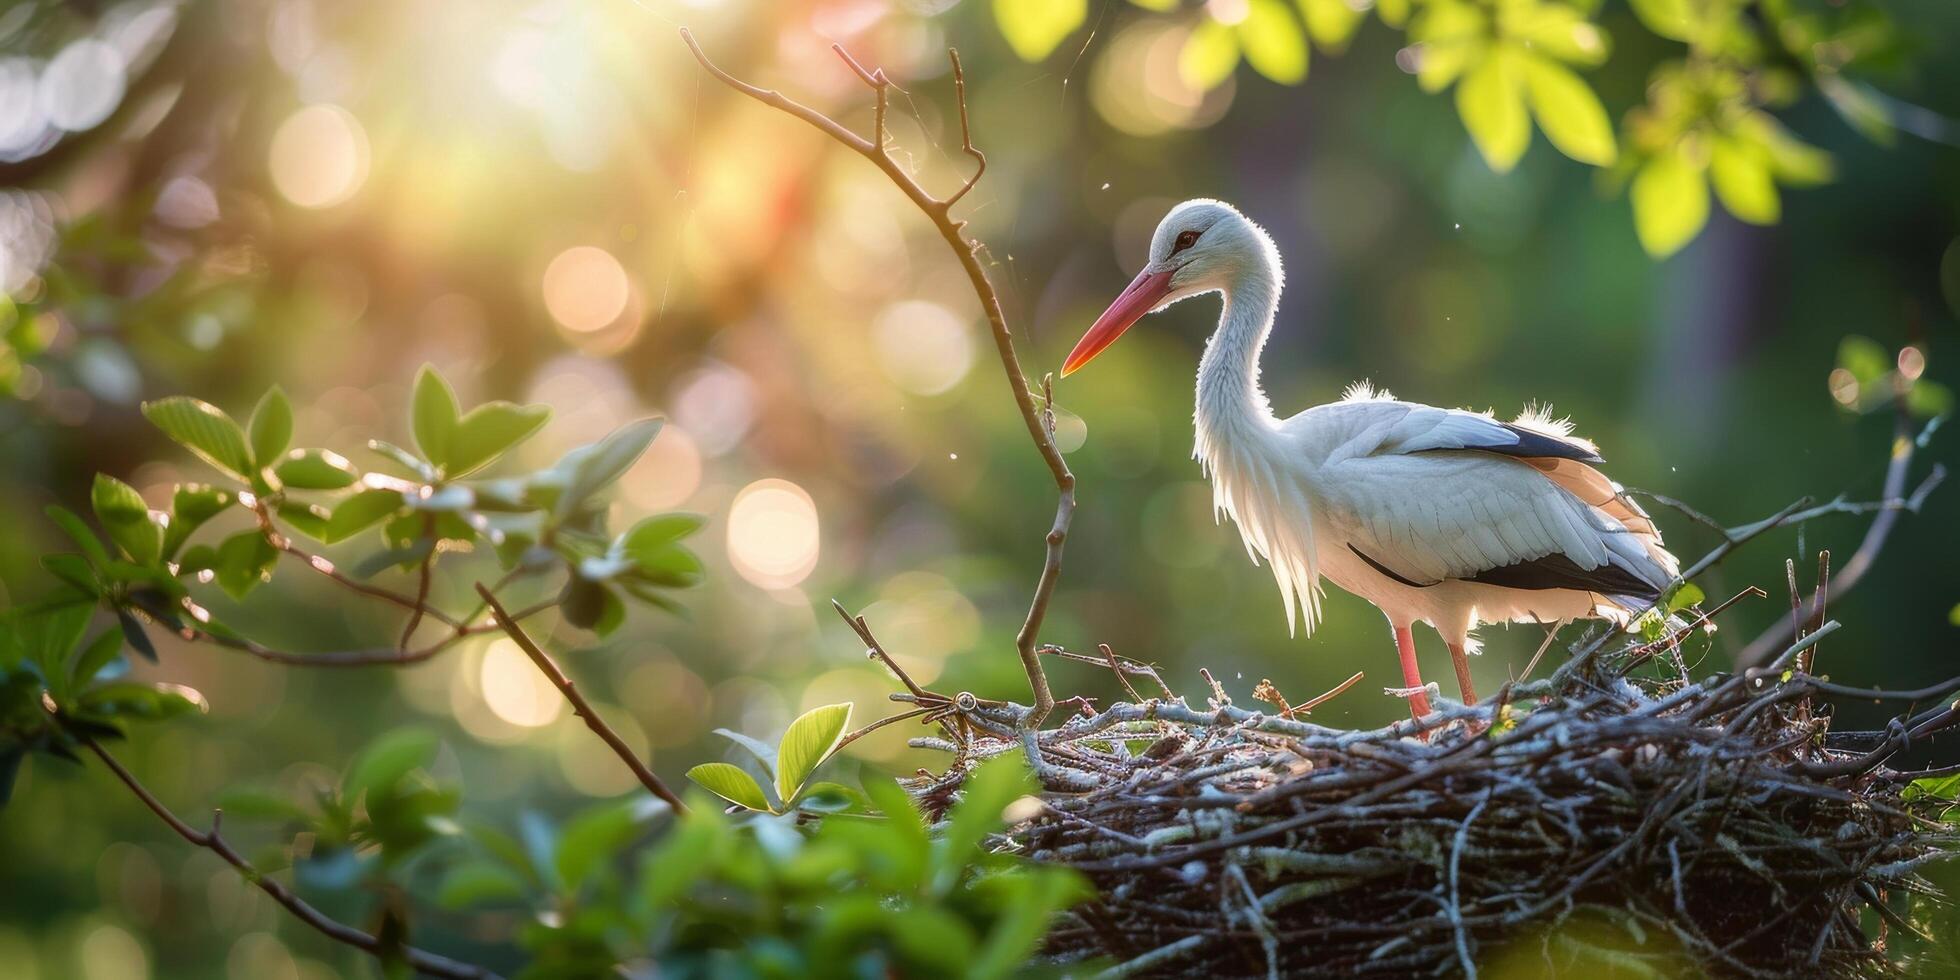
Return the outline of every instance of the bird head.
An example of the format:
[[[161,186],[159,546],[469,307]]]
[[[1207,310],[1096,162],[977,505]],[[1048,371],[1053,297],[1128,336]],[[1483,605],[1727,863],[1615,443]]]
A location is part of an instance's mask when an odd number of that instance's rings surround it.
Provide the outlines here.
[[[1228,204],[1210,199],[1192,199],[1176,206],[1162,219],[1153,235],[1148,260],[1137,276],[1088,330],[1065,360],[1061,374],[1066,378],[1115,342],[1130,327],[1144,316],[1190,297],[1228,289],[1237,277],[1268,269],[1275,277],[1279,268],[1277,251],[1267,233]]]

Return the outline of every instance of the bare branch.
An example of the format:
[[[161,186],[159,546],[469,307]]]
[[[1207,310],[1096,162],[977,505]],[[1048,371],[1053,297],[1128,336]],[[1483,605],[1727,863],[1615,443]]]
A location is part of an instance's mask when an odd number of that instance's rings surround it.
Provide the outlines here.
[[[405,650],[395,647],[330,651],[318,653],[301,653],[276,649],[235,634],[218,633],[184,623],[178,615],[139,598],[132,598],[132,605],[156,621],[165,625],[187,642],[204,642],[245,653],[263,661],[289,666],[338,668],[380,666],[408,666],[432,659],[467,638],[499,630],[494,621],[454,626],[449,635],[418,648]],[[547,599],[512,614],[513,620],[522,621],[558,604]]]
[[[682,28],[681,36],[698,62],[716,79],[759,102],[797,117],[874,163],[932,223],[962,266],[987,319],[1003,370],[1027,431],[1051,473],[1058,492],[1057,512],[1046,538],[1046,558],[1025,620],[1016,637],[1016,646],[1035,701],[1022,718],[1024,727],[1037,728],[1056,704],[1040,662],[1037,639],[1060,572],[1062,553],[1073,515],[1075,480],[1038,409],[1013,345],[1013,338],[997,293],[978,257],[979,244],[965,237],[962,223],[949,218],[947,210],[979,180],[978,172],[952,197],[941,199],[928,192],[891,157],[883,144],[886,89],[892,85],[882,70],[868,71],[839,46],[838,52],[857,76],[874,90],[877,103],[875,140],[866,140],[827,115],[775,92],[739,80],[712,62],[689,31]],[[963,73],[954,54],[955,81],[965,149],[984,162],[984,158],[971,145]],[[1052,406],[1052,392],[1045,397]]]
[[[330,939],[378,957],[398,955],[417,971],[430,976],[460,980],[496,980],[497,973],[417,948],[385,946],[379,938],[335,920],[306,902],[278,881],[255,868],[219,832],[221,812],[215,810],[210,831],[195,830],[161,802],[128,769],[91,738],[81,736],[81,742],[97,756],[131,793],[185,841],[210,851],[237,870],[247,880],[304,923]]]
[[[479,582],[475,588],[500,627],[529,657],[573,707],[574,711],[594,733],[598,735],[629,768],[649,792],[668,803],[678,813],[687,813],[687,807],[596,712],[568,677],[505,610],[486,586]]]

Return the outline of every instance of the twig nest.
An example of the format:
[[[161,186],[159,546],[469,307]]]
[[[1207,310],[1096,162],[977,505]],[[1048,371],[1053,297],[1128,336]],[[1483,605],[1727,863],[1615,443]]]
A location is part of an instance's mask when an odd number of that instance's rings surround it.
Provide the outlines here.
[[[1906,778],[1882,766],[1890,752],[1829,750],[1814,677],[1776,665],[1770,671],[1692,681],[1675,662],[1670,676],[1635,678],[1573,662],[1549,680],[1518,686],[1477,707],[1444,701],[1421,734],[1412,721],[1374,731],[1342,731],[1221,704],[1197,711],[1176,700],[1123,703],[1024,740],[976,727],[951,774],[919,784],[922,799],[950,801],[968,761],[1035,744],[1048,806],[1012,831],[1010,846],[1036,859],[1081,870],[1101,897],[1072,911],[1051,937],[1049,954],[1061,962],[1113,961],[1120,976],[1419,975],[1490,970],[1508,962],[1527,974],[1635,964],[1662,975],[1847,976],[1884,968],[1884,939],[1860,923],[1865,907],[1884,907],[1887,893],[1930,888],[1917,872],[1955,840],[1900,797]],[[1884,739],[1883,733],[1835,734],[1833,744]]]

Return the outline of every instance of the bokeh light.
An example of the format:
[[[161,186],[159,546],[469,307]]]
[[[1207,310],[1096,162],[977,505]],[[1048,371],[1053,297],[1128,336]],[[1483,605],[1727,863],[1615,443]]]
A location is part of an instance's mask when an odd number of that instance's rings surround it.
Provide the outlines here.
[[[128,931],[113,924],[103,923],[90,928],[79,947],[80,975],[91,980],[145,980],[151,975],[147,952],[137,938]]]
[[[489,644],[484,653],[479,674],[479,684],[483,700],[497,718],[511,725],[523,728],[539,728],[555,721],[564,708],[563,698],[516,644],[507,638],[501,638]]]
[[[919,395],[937,395],[950,389],[966,376],[974,360],[974,339],[969,325],[943,306],[925,301],[909,300],[892,304],[879,313],[873,323],[873,344],[879,364],[891,382],[906,391]]]
[[[365,131],[352,114],[336,105],[305,106],[287,118],[273,135],[268,161],[274,185],[287,200],[301,207],[316,209],[331,207],[349,199],[362,187],[369,170],[369,149]]]
[[[817,565],[820,539],[818,513],[810,495],[796,484],[780,479],[763,479],[748,485],[737,495],[728,515],[727,547],[731,563],[743,578],[764,589],[785,589],[801,583]]]
[[[543,274],[542,289],[545,305],[552,318],[570,331],[585,333],[601,330],[614,322],[625,309],[631,288],[625,270],[612,254],[595,246],[577,246],[565,250],[552,259]]]

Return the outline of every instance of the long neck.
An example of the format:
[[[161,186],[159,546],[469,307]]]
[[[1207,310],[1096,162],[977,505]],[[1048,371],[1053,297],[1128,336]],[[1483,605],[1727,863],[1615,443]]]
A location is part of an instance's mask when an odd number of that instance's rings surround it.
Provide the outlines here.
[[[1278,300],[1279,285],[1275,271],[1256,263],[1231,281],[1224,290],[1225,302],[1218,327],[1208,342],[1199,367],[1195,420],[1202,454],[1207,445],[1234,435],[1270,430],[1275,420],[1259,380],[1261,352],[1272,327]]]

